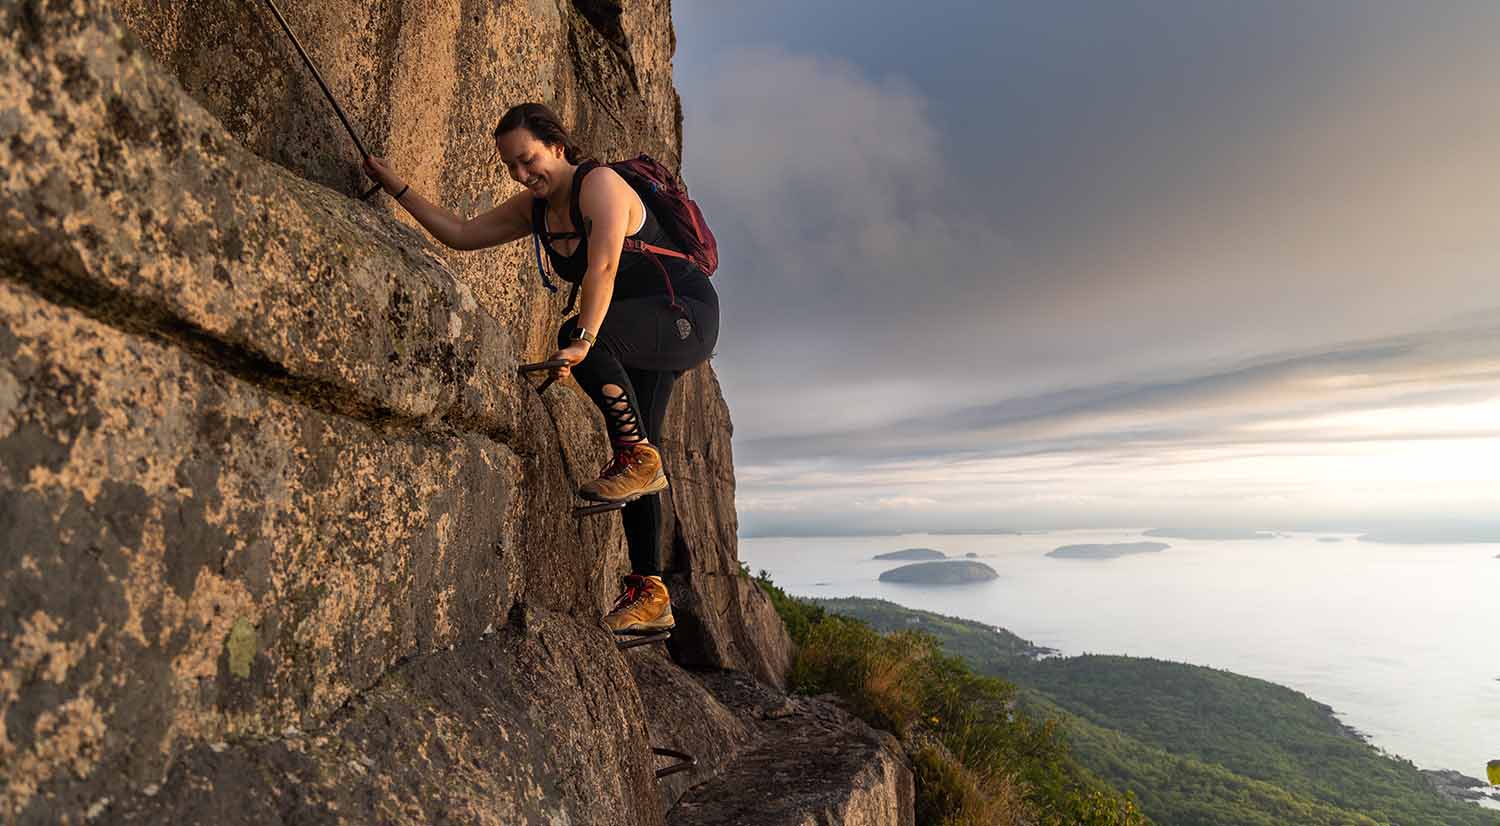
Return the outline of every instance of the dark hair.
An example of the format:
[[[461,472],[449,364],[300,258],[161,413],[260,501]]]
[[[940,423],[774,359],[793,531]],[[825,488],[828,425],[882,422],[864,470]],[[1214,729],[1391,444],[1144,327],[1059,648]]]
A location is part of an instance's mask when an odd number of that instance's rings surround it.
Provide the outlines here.
[[[524,128],[538,140],[550,146],[562,146],[567,163],[577,164],[589,157],[587,152],[570,138],[560,119],[553,110],[541,103],[528,102],[513,106],[502,116],[493,133],[495,139],[518,128]]]

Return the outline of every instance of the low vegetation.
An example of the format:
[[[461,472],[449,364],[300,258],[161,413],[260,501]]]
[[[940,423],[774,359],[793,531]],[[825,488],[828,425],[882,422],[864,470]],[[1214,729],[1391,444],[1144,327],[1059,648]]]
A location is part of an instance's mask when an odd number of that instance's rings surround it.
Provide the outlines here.
[[[1374,826],[1500,826],[1500,814],[1441,796],[1413,764],[1369,745],[1339,722],[1328,707],[1286,687],[1226,671],[1152,659],[1113,656],[1037,657],[1041,649],[1002,629],[868,599],[813,600],[801,610],[857,618],[878,633],[930,635],[948,655],[958,655],[978,672],[1014,685],[1014,706],[1031,719],[1051,721],[1070,756],[1099,778],[1127,792],[1145,814],[1163,826]]]
[[[1035,718],[1019,708],[1015,686],[1003,680],[977,674],[959,658],[943,652],[934,636],[917,630],[882,634],[863,621],[831,613],[804,601],[789,597],[762,572],[756,580],[778,610],[799,650],[791,677],[794,690],[809,694],[832,693],[866,722],[898,735],[915,768],[918,823],[922,826],[1143,826],[1150,823],[1130,797],[1115,791],[1072,757],[1053,721]]]

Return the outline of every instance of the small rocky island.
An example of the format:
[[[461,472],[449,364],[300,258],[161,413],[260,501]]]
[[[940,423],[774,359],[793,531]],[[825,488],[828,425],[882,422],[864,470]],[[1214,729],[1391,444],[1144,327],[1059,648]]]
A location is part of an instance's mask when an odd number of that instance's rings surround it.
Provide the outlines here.
[[[1270,539],[1275,538],[1275,534],[1266,531],[1226,528],[1158,528],[1145,531],[1141,535],[1158,538],[1170,538],[1190,540],[1231,540]]]
[[[881,560],[941,560],[947,558],[945,554],[939,550],[928,548],[910,548],[875,555],[874,559]]]
[[[1327,543],[1337,543],[1342,541],[1342,537],[1321,537],[1317,540],[1320,542]]]
[[[1159,552],[1169,548],[1169,544],[1157,542],[1133,542],[1135,543],[1079,544],[1061,546],[1048,553],[1049,557],[1073,559],[1110,559],[1135,554]]]
[[[884,572],[879,577],[879,581],[913,584],[938,585],[953,585],[992,580],[998,578],[998,574],[986,564],[964,560],[950,560],[934,562],[923,562],[906,565]]]

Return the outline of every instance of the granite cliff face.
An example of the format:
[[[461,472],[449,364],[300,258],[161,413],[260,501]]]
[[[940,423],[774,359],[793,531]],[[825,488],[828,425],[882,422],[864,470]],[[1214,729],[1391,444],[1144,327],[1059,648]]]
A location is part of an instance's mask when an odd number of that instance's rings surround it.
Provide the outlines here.
[[[792,652],[778,618],[737,566],[729,415],[707,364],[680,381],[664,441],[676,498],[667,557],[679,626],[670,647],[620,652],[597,620],[627,563],[616,516],[572,519],[573,490],[607,458],[599,415],[572,386],[537,395],[513,369],[548,352],[563,300],[540,288],[522,245],[466,255],[442,250],[395,215],[388,200],[357,202],[357,155],[259,2],[29,2],[0,8],[0,168],[6,169],[0,247],[0,819],[6,822],[664,823],[694,785],[730,771],[792,720],[863,745],[840,750],[866,759],[819,787],[820,822],[910,822],[910,776],[884,739],[834,709],[800,700],[775,714],[681,668],[688,664],[779,697]],[[373,152],[386,155],[424,195],[471,214],[513,191],[496,167],[487,133],[507,104],[527,99],[552,100],[600,156],[647,150],[675,166],[681,142],[667,2],[333,2],[286,10]],[[699,753],[700,768],[657,783],[648,744]]]

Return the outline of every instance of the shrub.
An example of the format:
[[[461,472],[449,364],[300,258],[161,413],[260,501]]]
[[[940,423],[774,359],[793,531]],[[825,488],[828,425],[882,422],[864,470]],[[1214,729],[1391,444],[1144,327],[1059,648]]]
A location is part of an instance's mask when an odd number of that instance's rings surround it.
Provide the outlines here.
[[[962,659],[943,654],[934,638],[922,632],[900,631],[884,636],[862,621],[833,614],[784,594],[762,570],[755,581],[766,592],[799,648],[790,679],[793,690],[807,694],[831,693],[840,697],[856,715],[871,725],[894,732],[913,756],[919,826],[975,826],[995,824],[1042,824],[1049,826],[1146,826],[1149,822],[1130,801],[1078,766],[1059,736],[1055,720],[1032,721],[1016,709],[1014,686],[1002,680],[976,675]]]
[[[805,643],[807,635],[811,628],[823,620],[826,615],[824,609],[790,597],[781,589],[772,583],[766,570],[762,570],[754,580],[771,601],[773,606],[782,619],[793,642],[800,646]],[[748,567],[741,563],[742,569],[748,572]]]
[[[917,750],[912,759],[917,791],[915,810],[917,824],[937,826],[1021,826],[1028,823],[1026,805],[1020,788],[1011,778],[999,775],[978,776],[946,750],[929,745]]]

